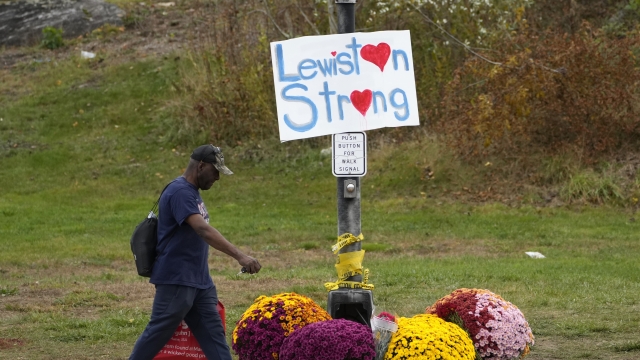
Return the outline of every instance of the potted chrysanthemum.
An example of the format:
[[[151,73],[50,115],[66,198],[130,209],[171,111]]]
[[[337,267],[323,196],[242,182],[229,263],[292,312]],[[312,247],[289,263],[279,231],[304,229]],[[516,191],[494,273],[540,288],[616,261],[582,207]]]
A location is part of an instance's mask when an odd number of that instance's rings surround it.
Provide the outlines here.
[[[279,360],[373,360],[375,356],[375,347],[371,329],[367,326],[356,322],[343,319],[336,319],[310,324],[301,329],[294,332],[284,340],[280,353]]]
[[[329,320],[331,319],[330,315],[310,298],[294,293],[283,293],[278,295],[258,297],[254,302],[243,314],[241,318],[237,323],[233,332],[232,347],[241,360],[277,360],[280,349],[285,338],[295,331],[315,322]]]
[[[426,309],[427,313],[434,314],[443,319],[458,324],[468,332],[473,341],[480,358],[495,360],[510,360],[522,358],[527,355],[534,342],[534,337],[530,328],[522,313],[516,306],[490,291],[481,289],[468,289],[462,288],[455,291],[439,300],[433,305]]]
[[[398,322],[398,330],[392,337],[384,360],[402,360],[441,359],[474,360],[475,354],[473,343],[466,332],[456,324],[447,322],[434,315],[428,314],[422,314],[409,318],[399,317]]]

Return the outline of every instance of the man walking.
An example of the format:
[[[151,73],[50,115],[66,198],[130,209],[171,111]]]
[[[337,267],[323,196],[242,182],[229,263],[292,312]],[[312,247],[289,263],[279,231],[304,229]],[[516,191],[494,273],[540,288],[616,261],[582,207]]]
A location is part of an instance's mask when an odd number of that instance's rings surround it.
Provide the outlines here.
[[[208,190],[219,178],[221,173],[228,175],[234,174],[224,165],[224,158],[220,148],[210,145],[202,145],[194,150],[184,174],[176,179],[166,188],[159,201],[157,258],[154,264],[150,281],[156,287],[156,291],[150,321],[135,345],[129,360],[153,359],[168,341],[180,323],[184,319],[199,343],[208,360],[231,360],[231,354],[226,341],[221,318],[216,308],[218,302],[216,288],[209,274],[208,259],[209,246],[214,248],[236,259],[243,270],[251,274],[258,273],[262,267],[256,259],[245,254],[228,241],[221,233],[209,224],[209,215],[198,190]]]

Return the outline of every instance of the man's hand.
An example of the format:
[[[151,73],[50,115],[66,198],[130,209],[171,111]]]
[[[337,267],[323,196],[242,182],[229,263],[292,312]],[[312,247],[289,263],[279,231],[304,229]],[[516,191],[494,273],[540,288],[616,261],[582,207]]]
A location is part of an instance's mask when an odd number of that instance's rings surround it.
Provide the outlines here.
[[[214,248],[236,259],[243,268],[250,274],[254,274],[259,272],[261,268],[260,264],[256,259],[245,254],[228,241],[219,231],[207,223],[200,214],[192,214],[185,220],[205,242]]]
[[[247,273],[252,274],[258,273],[260,271],[261,267],[260,263],[254,258],[250,256],[245,255],[244,257],[238,260],[239,264],[245,269]]]

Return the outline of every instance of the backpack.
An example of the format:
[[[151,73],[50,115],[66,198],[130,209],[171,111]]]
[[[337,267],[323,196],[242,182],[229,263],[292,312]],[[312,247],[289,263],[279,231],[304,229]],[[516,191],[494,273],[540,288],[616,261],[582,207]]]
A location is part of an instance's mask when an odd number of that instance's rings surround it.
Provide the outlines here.
[[[162,194],[171,183],[169,183],[164,188],[147,217],[137,225],[131,237],[130,242],[131,250],[133,254],[138,275],[145,277],[150,277],[152,272],[153,265],[156,259],[156,246],[158,241],[157,234],[158,218],[156,214],[160,198]]]

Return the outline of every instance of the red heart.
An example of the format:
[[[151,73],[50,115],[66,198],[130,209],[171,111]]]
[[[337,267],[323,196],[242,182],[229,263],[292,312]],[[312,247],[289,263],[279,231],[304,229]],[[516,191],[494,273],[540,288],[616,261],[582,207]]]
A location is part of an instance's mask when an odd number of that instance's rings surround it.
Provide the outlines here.
[[[361,57],[365,60],[370,62],[376,65],[383,71],[391,52],[390,46],[386,43],[382,42],[375,46],[370,44],[363,46],[360,52]]]
[[[354,107],[355,107],[364,117],[372,102],[372,90],[366,89],[362,92],[355,90],[350,94],[350,99]]]
[[[331,55],[335,57],[337,53],[336,51],[332,51],[331,54]]]

